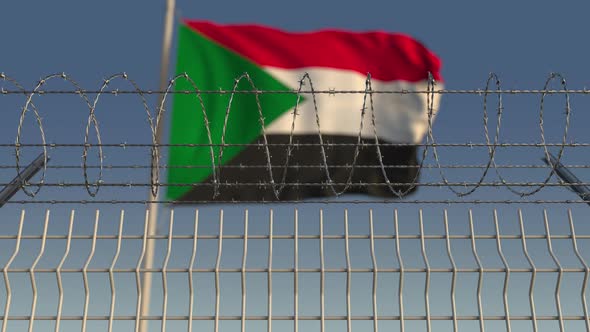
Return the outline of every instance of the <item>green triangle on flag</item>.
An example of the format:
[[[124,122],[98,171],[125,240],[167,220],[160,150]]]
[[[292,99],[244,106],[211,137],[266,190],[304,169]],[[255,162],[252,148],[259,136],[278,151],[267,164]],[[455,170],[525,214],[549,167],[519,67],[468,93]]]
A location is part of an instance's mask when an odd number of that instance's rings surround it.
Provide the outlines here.
[[[249,60],[211,40],[185,25],[181,25],[179,30],[176,72],[180,74],[185,73],[194,81],[199,90],[232,90],[236,78],[247,72],[258,90],[267,90],[290,91],[288,87],[270,75],[262,68]],[[174,97],[172,114],[170,144],[168,165],[173,166],[168,172],[168,184],[197,183],[203,181],[213,174],[208,136],[202,110],[196,93],[183,94],[178,92]],[[225,144],[251,144],[261,135],[260,117],[255,94],[234,94],[225,131]],[[207,116],[213,144],[221,144],[227,108],[230,100],[230,94],[215,94],[207,93],[201,95]],[[282,114],[294,108],[297,102],[297,96],[289,93],[258,94],[265,123],[267,125]],[[177,200],[193,188],[186,186],[169,186],[165,196],[170,200]],[[246,148],[242,146],[228,146],[223,149],[222,163],[226,163]],[[188,80],[180,79],[175,83],[175,91],[190,91],[195,89]],[[250,83],[246,80],[242,80],[237,90],[252,90]],[[213,148],[215,163],[217,166],[220,147],[218,145]],[[195,144],[203,146],[173,146],[176,144]]]

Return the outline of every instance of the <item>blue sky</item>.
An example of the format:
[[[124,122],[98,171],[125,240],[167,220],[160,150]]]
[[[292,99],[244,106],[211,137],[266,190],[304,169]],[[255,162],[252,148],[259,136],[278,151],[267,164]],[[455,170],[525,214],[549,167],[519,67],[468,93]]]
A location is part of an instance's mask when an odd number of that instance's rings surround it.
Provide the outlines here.
[[[382,1],[366,1],[362,3],[301,1],[294,5],[260,0],[256,1],[229,3],[178,1],[178,14],[182,17],[209,19],[221,22],[255,22],[292,30],[308,30],[330,27],[358,30],[379,29],[408,33],[422,40],[444,60],[443,72],[451,86],[462,87],[480,86],[490,70],[503,76],[509,85],[522,86],[538,84],[552,71],[561,71],[572,84],[586,84],[587,69],[583,67],[589,51],[583,44],[586,3],[572,1],[567,7],[550,1],[528,2],[498,1],[478,4],[468,1],[416,3],[412,2],[394,3]],[[35,80],[42,74],[61,70],[79,75],[79,80],[94,82],[113,72],[125,71],[146,85],[155,84],[156,80],[147,68],[154,67],[157,74],[164,5],[162,1],[141,2],[137,1],[107,1],[97,3],[82,3],[74,1],[37,2],[32,10],[31,3],[12,2],[4,6],[2,62],[7,73],[18,71],[15,75],[24,82]]]
[[[587,42],[587,14],[590,9],[589,2],[517,1],[502,0],[490,2],[458,1],[373,1],[354,2],[301,0],[295,3],[264,0],[254,0],[230,3],[219,1],[202,2],[178,0],[178,17],[211,20],[222,23],[258,23],[295,31],[304,31],[325,28],[340,28],[360,31],[376,29],[406,33],[422,41],[443,60],[442,72],[447,89],[482,89],[490,72],[497,72],[505,89],[542,89],[550,72],[559,72],[566,78],[569,89],[590,88],[590,47]],[[30,89],[42,77],[54,73],[66,72],[85,89],[97,89],[105,77],[124,71],[144,89],[157,89],[164,6],[163,1],[127,1],[105,0],[96,2],[58,1],[7,1],[2,5],[0,70]],[[570,206],[581,223],[587,214],[587,206],[463,205],[422,206],[431,230],[440,232],[442,209],[447,207],[458,223],[455,230],[463,235],[469,231],[465,223],[468,207],[474,208],[475,219],[485,220],[478,227],[491,232],[491,210],[498,207],[502,222],[509,232],[516,233],[516,209],[521,207],[532,220],[529,226],[539,233],[544,233],[540,219],[543,206],[549,208],[557,230],[567,233],[564,210]],[[149,143],[149,129],[140,100],[133,96],[104,96],[97,110],[103,143]],[[482,97],[475,95],[444,95],[435,127],[436,141],[451,143],[484,142],[482,123]],[[88,110],[76,96],[40,96],[35,101],[40,110],[48,143],[82,143]],[[540,143],[538,95],[505,95],[501,142]],[[74,204],[63,206],[27,205],[27,214],[37,222],[27,225],[29,232],[39,235],[44,208],[51,207],[57,224],[56,233],[64,233],[69,208],[79,209],[79,233],[89,234],[95,206]],[[5,116],[0,122],[0,144],[14,143],[23,96],[0,96],[0,110]],[[548,142],[559,143],[563,132],[564,114],[564,95],[547,97],[545,108],[545,132]],[[572,115],[568,141],[588,142],[588,96],[571,96]],[[488,161],[486,149],[440,148],[440,159],[443,164],[484,164]],[[497,153],[498,164],[541,164],[542,148],[506,148]],[[149,156],[147,149],[105,149],[105,164],[148,164]],[[143,206],[100,206],[107,224],[103,230],[112,234],[119,209],[127,208],[131,219],[141,220]],[[82,188],[43,188],[38,199],[91,199]],[[97,199],[146,199],[148,188],[116,189],[102,188]],[[51,150],[53,165],[81,165],[81,147]],[[502,170],[508,180],[542,182],[548,170]],[[147,171],[105,171],[105,181],[146,181]],[[516,200],[520,199],[504,188],[479,189],[472,199]],[[83,182],[82,171],[78,170],[49,170],[48,182]],[[410,199],[458,199],[446,188],[425,188]],[[1,209],[7,221],[1,233],[13,235],[21,206],[11,205]],[[404,231],[416,233],[417,206],[396,204],[405,220],[413,220],[403,226]],[[546,188],[530,199],[578,199],[575,195],[561,188]],[[40,143],[33,115],[28,114],[23,127],[24,143]],[[589,164],[584,148],[569,148],[563,158],[566,164]],[[481,171],[447,170],[449,181],[476,181]],[[0,150],[0,165],[14,165],[14,150],[3,146]],[[423,182],[441,182],[438,170],[423,172]],[[390,220],[392,206],[379,206],[378,215],[385,220]],[[29,148],[23,152],[25,162],[33,159],[40,150]],[[341,220],[341,206],[325,207],[335,215],[334,222]],[[213,221],[209,226],[214,233],[215,207],[206,209],[206,216]],[[237,220],[244,207],[228,208],[228,214]],[[7,181],[15,174],[13,169],[1,169],[0,176]],[[189,222],[192,208],[183,208],[179,214]],[[68,89],[72,87],[57,81],[47,88]],[[361,215],[372,205],[349,207]],[[576,169],[580,178],[590,180],[586,169]],[[309,207],[309,219],[316,225],[315,207]],[[138,222],[126,229],[136,234],[141,230]],[[490,98],[490,119],[495,112],[495,98]],[[261,214],[268,213],[267,207],[249,207]],[[89,162],[96,164],[96,150],[91,150]],[[154,109],[154,96],[148,98],[149,108]],[[498,181],[493,171],[486,180]],[[96,179],[96,170],[90,170],[91,180]],[[266,224],[253,225],[263,232]],[[118,83],[115,88],[129,88],[124,83]],[[20,193],[13,199],[28,199]],[[559,88],[559,82],[554,82],[550,87]],[[428,164],[435,161],[429,153]],[[12,243],[4,243],[3,247],[11,248]],[[582,223],[581,232],[589,228]],[[489,124],[494,128],[495,118]]]
[[[407,33],[421,40],[442,59],[445,87],[451,89],[482,89],[490,72],[498,73],[503,88],[524,89],[541,89],[550,72],[561,72],[571,89],[584,89],[588,84],[587,61],[589,49],[584,42],[585,4],[562,6],[552,2],[501,2],[476,4],[467,1],[419,3],[413,2],[393,3],[382,1],[367,1],[362,4],[303,1],[294,6],[271,1],[256,1],[228,3],[178,1],[177,17],[211,20],[224,23],[253,22],[290,30],[301,31],[332,27],[361,31],[377,29]],[[69,1],[58,2],[31,4],[12,2],[4,7],[5,16],[0,25],[4,38],[0,58],[1,70],[30,89],[44,75],[65,72],[85,89],[98,89],[103,79],[112,74],[125,72],[144,89],[157,89],[164,4],[160,2],[108,1],[92,4]],[[96,110],[103,142],[144,142],[149,139],[149,128],[146,123],[145,111],[136,96],[107,97],[102,98]],[[435,126],[435,136],[438,142],[483,142],[482,115],[482,97],[472,95],[445,95]],[[51,96],[33,100],[40,107],[48,142],[82,142],[88,112],[80,98]],[[538,122],[540,96],[535,95],[504,96],[504,112],[501,140],[505,142],[540,142]],[[546,102],[545,117],[547,141],[559,143],[563,132],[564,96],[549,96]],[[573,114],[568,139],[582,142],[586,137],[585,123],[588,119],[585,111],[585,96],[571,96]],[[439,149],[441,163],[486,163],[486,149]],[[21,96],[3,98],[2,108],[14,109],[1,124],[1,140],[14,143],[18,121],[18,108],[24,105]],[[538,164],[543,150],[510,148],[497,153],[497,163]],[[23,140],[33,143],[40,141],[34,117],[29,113],[24,121]],[[79,165],[81,152],[70,150],[62,156],[53,151],[54,164],[71,161]],[[450,176],[450,181],[476,181],[481,171]],[[490,129],[495,127],[495,98],[490,98]],[[113,165],[130,153],[117,155],[114,148],[112,153],[105,152]],[[574,148],[565,163],[583,163]],[[548,171],[541,170],[528,180],[539,183]],[[13,164],[10,148],[5,148],[1,159]],[[68,85],[55,81],[46,88],[71,89]],[[439,181],[438,172],[424,172],[425,179]],[[24,150],[25,161],[33,158],[39,150]],[[516,173],[510,180],[518,181],[531,173]],[[71,172],[54,180],[74,181]],[[437,191],[441,199],[455,197],[443,188],[444,197]],[[148,97],[149,106],[152,111],[156,102]],[[122,83],[112,88],[130,88]],[[557,80],[549,87],[560,88]],[[170,76],[175,68],[173,55]],[[140,157],[147,162],[144,150]],[[74,180],[83,181],[80,173]],[[91,127],[91,141],[95,138]]]

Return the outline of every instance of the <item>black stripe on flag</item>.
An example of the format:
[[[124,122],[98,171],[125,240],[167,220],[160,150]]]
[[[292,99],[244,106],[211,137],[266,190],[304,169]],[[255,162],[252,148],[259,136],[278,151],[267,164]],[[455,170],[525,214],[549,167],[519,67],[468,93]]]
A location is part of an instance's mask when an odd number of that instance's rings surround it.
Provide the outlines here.
[[[213,199],[214,190],[212,176],[203,182],[212,185],[196,185],[177,201],[277,201],[271,182],[265,146],[257,146],[264,142],[261,137],[253,146],[249,146],[227,164],[233,167],[221,167],[218,178],[219,186],[218,195]],[[334,196],[333,192],[327,184],[328,180],[317,135],[297,135],[293,137],[293,144],[311,144],[293,147],[290,155],[283,188],[280,192],[279,200],[297,201],[309,198]],[[379,163],[375,139],[362,139],[350,186],[345,193],[365,194],[387,198],[398,197],[385,185],[386,181]],[[352,136],[322,135],[328,168],[335,192],[342,192],[351,170],[358,138]],[[417,166],[417,146],[393,146],[380,139],[380,148],[385,171],[390,182],[405,184],[392,186],[397,191],[402,192],[407,191],[417,175],[418,167],[388,167],[392,166]],[[288,151],[289,135],[267,135],[267,143],[280,145],[268,145],[271,158],[272,172],[276,188],[282,186],[284,167]],[[347,144],[331,146],[327,144]],[[412,188],[409,193],[416,189]]]

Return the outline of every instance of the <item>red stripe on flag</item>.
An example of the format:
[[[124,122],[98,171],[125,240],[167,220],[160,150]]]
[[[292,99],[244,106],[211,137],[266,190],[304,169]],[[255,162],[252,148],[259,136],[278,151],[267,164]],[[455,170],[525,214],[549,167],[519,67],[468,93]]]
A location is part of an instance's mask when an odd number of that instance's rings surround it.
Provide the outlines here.
[[[364,75],[370,73],[373,78],[383,81],[391,81],[400,80],[414,82],[425,80],[430,72],[437,81],[443,81],[440,73],[441,61],[436,55],[419,42],[409,36],[378,31],[357,33],[335,30],[327,30],[299,33],[287,32],[258,25],[218,25],[210,22],[185,20],[184,22],[188,27],[212,40],[262,66],[290,69],[310,67],[324,67],[355,71]]]

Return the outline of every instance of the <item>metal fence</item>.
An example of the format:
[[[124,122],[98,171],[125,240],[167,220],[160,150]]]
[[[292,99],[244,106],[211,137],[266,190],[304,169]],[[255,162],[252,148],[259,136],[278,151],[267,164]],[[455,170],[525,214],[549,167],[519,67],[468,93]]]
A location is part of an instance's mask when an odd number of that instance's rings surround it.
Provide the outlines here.
[[[1,331],[118,331],[138,330],[238,331],[251,330],[338,331],[456,331],[460,330],[539,331],[590,330],[587,298],[590,246],[590,227],[587,222],[587,199],[565,190],[572,186],[556,176],[556,165],[547,166],[539,160],[552,154],[582,179],[588,175],[586,114],[571,111],[585,108],[590,90],[569,90],[563,77],[553,73],[539,90],[502,89],[498,77],[492,74],[482,89],[440,91],[432,80],[425,91],[371,91],[370,78],[359,91],[315,90],[309,77],[302,79],[298,90],[261,92],[252,85],[241,91],[240,77],[231,91],[173,91],[176,76],[165,91],[143,90],[125,74],[113,75],[97,90],[86,90],[65,74],[47,76],[30,90],[4,74],[0,75],[0,109],[21,108],[0,124],[0,177],[10,179],[23,168],[32,149],[52,158],[40,175],[29,183],[2,210],[0,229],[0,258],[4,287],[0,291]],[[359,109],[372,110],[369,96],[382,93],[406,95],[442,95],[440,113],[434,123],[429,116],[427,137],[419,146],[418,165],[345,165],[348,169],[416,167],[421,174],[416,195],[401,198],[380,198],[352,195],[283,202],[248,202],[213,205],[201,200],[197,206],[163,205],[157,234],[150,234],[145,204],[170,202],[145,199],[150,190],[154,193],[170,185],[164,178],[168,144],[156,143],[158,123],[163,120],[165,100],[175,93],[222,95],[288,93],[300,96],[359,94]],[[301,167],[274,163],[267,146],[261,145],[266,154],[257,167],[269,171]],[[326,180],[317,186],[368,185],[364,183],[337,183]],[[152,302],[145,309],[146,274],[154,278],[147,281]],[[142,112],[101,113],[110,110],[136,108]],[[222,169],[214,157],[209,164],[192,166]],[[334,167],[325,162],[311,167],[328,171]],[[524,129],[523,121],[532,119],[536,130]],[[164,94],[163,102],[152,109],[148,105]],[[219,178],[216,187],[237,185]],[[82,100],[83,113],[68,111],[79,106],[75,101]],[[144,264],[149,251],[155,255],[153,264]],[[261,181],[260,186],[290,185]],[[506,112],[510,103],[522,111]],[[134,129],[142,118],[146,129]],[[456,108],[463,114],[446,118]],[[212,149],[211,143],[191,148]],[[483,116],[471,111],[483,108]],[[530,139],[534,131],[540,139]]]
[[[15,234],[0,235],[7,260],[2,269],[5,286],[2,330],[60,330],[138,330],[140,320],[149,320],[157,330],[273,330],[414,330],[565,330],[583,330],[588,328],[587,285],[590,269],[587,263],[590,235],[578,233],[571,212],[558,220],[567,222],[569,234],[552,232],[546,211],[542,222],[544,230],[537,233],[527,232],[525,224],[536,222],[518,212],[511,229],[517,228],[518,232],[501,231],[496,210],[485,232],[478,232],[475,225],[487,223],[474,217],[471,209],[460,223],[444,211],[441,220],[428,220],[430,226],[437,224],[437,232],[427,232],[422,211],[417,214],[418,232],[402,233],[400,225],[414,220],[399,217],[395,209],[388,218],[381,212],[378,231],[372,209],[362,218],[356,215],[353,233],[346,209],[340,221],[343,232],[335,232],[336,217],[331,215],[331,233],[327,232],[324,214],[321,209],[310,231],[311,217],[303,222],[297,210],[277,221],[271,209],[264,223],[265,232],[260,232],[262,220],[258,217],[254,233],[247,209],[242,216],[242,231],[229,233],[224,227],[223,209],[208,229],[218,228],[217,232],[199,233],[203,223],[197,210],[192,220],[176,220],[172,211],[166,224],[167,234],[148,236],[146,217],[142,233],[124,233],[125,224],[137,222],[126,219],[122,210],[118,222],[114,233],[100,233],[98,211],[90,234],[73,234],[74,211],[69,220],[66,233],[51,234],[49,211],[43,221],[41,234],[26,234],[23,230],[27,218],[22,214]],[[140,317],[143,273],[155,274],[155,284],[152,289],[155,296],[150,313]],[[147,241],[154,239],[162,259],[152,268],[142,268]],[[469,228],[462,233],[450,231],[454,222]],[[193,232],[174,233],[179,223]],[[369,233],[358,233],[360,223]],[[42,259],[51,261],[40,267]]]

